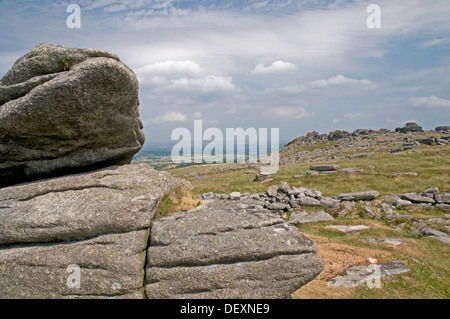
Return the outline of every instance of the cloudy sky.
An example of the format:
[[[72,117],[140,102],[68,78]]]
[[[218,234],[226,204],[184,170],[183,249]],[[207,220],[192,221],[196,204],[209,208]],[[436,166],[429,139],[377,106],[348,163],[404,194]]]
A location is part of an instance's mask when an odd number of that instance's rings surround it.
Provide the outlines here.
[[[409,121],[416,121],[427,130],[450,123],[450,0],[376,0],[371,1],[323,0],[319,1],[301,0],[198,0],[125,0],[19,1],[0,0],[0,76],[4,75],[17,58],[39,43],[47,42],[69,47],[98,48],[115,53],[134,70],[140,82],[141,115],[148,143],[170,141],[171,131],[178,127],[192,128],[195,119],[203,119],[203,128],[279,128],[281,141],[287,141],[313,130],[323,133],[338,129],[352,131],[358,128],[393,129]],[[69,29],[65,23],[69,14],[65,11],[71,2],[81,7],[81,28]],[[369,29],[367,8],[373,2],[381,8],[381,28]]]

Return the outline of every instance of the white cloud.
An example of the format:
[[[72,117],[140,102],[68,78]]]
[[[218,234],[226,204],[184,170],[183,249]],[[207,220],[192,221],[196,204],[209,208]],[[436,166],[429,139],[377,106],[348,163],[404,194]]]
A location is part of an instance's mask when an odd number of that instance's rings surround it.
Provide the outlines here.
[[[203,116],[201,112],[200,111],[196,111],[194,114],[194,117],[197,118],[202,118]]]
[[[335,124],[340,122],[340,119],[336,119],[338,118],[334,119],[333,118],[332,123],[334,123]]]
[[[438,45],[450,43],[450,38],[434,38],[434,39],[421,43],[420,46],[426,48]]]
[[[350,78],[348,78],[340,74],[338,75],[330,78],[326,80],[318,80],[311,82],[311,87],[327,87],[335,85],[354,85],[367,86],[371,86],[371,87],[375,85],[375,83],[369,80],[365,79],[361,80]]]
[[[274,118],[282,118],[297,119],[306,118],[314,115],[316,113],[312,112],[307,112],[306,109],[302,108],[286,107],[276,107],[270,109],[265,112],[266,115],[271,117]]]
[[[450,108],[450,100],[445,99],[437,97],[433,95],[429,97],[412,97],[408,99],[408,103],[413,106],[419,108],[429,109],[440,108]]]
[[[287,86],[279,88],[269,88],[265,90],[266,95],[267,94],[274,93],[293,94],[297,94],[302,92],[306,90],[306,86],[302,85],[298,85],[294,86]]]
[[[233,84],[232,77],[217,76],[213,75],[210,75],[205,77],[199,78],[184,78],[173,80],[171,84],[165,88],[168,90],[175,91],[194,91],[206,93],[208,92],[227,91],[232,91],[238,88]]]
[[[269,74],[276,73],[288,72],[297,70],[297,66],[295,64],[279,60],[274,62],[273,62],[271,66],[265,67],[264,63],[262,63],[258,64],[252,72],[252,74],[263,75]]]
[[[180,75],[184,75],[195,76],[200,74],[203,70],[196,62],[188,60],[181,61],[177,61],[167,60],[168,61],[159,62],[134,69],[134,72],[138,75],[144,76],[145,75],[163,75],[167,76]]]
[[[174,122],[182,122],[187,120],[187,115],[183,113],[176,111],[169,111],[162,115],[161,115],[149,120],[150,122],[155,123]]]
[[[344,118],[349,119],[356,119],[369,117],[372,115],[368,114],[367,114],[363,112],[359,112],[355,113],[349,113],[345,115],[344,114]]]

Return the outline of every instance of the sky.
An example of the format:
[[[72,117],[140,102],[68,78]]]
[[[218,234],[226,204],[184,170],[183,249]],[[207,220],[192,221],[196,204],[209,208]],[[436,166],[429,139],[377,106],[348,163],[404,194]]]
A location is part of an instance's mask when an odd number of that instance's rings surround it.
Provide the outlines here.
[[[376,0],[368,1],[324,0],[320,1],[300,0],[229,0],[225,1],[207,0],[116,0],[26,1],[0,0],[0,77],[4,75],[18,58],[38,43],[50,43],[76,48],[95,48],[113,52],[134,71],[139,80],[140,114],[148,143],[170,142],[172,130],[180,127],[193,128],[195,120],[203,120],[203,128],[279,128],[280,140],[287,142],[310,131],[325,133],[335,130],[353,131],[359,128],[392,130],[414,120],[426,130],[450,123],[450,0]],[[80,28],[68,28],[66,22],[71,13],[66,10],[71,3],[80,6]],[[366,10],[371,3],[380,7],[379,28],[369,28],[368,21],[373,12]]]

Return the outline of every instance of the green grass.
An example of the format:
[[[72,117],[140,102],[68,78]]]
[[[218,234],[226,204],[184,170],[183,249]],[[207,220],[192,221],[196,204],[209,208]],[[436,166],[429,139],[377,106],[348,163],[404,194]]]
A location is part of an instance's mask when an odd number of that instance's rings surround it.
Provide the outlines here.
[[[281,166],[278,172],[272,176],[273,180],[267,183],[253,182],[254,174],[244,174],[248,169],[229,171],[222,173],[210,174],[208,179],[197,179],[188,178],[195,188],[195,193],[200,194],[211,191],[217,193],[229,193],[235,191],[255,193],[264,191],[269,185],[278,185],[285,180],[290,186],[312,188],[322,191],[325,196],[336,196],[341,193],[371,190],[377,190],[382,195],[393,195],[408,192],[420,192],[431,187],[437,187],[443,192],[450,192],[450,156],[437,155],[436,149],[430,150],[426,149],[421,152],[413,152],[399,155],[395,155],[387,153],[377,154],[371,157],[350,159],[343,161],[326,162],[340,165],[342,168],[357,167],[362,168],[364,172],[357,174],[335,173],[327,175],[306,176],[294,179],[293,175],[302,175],[309,171],[310,163],[306,163]],[[197,166],[180,169],[168,170],[176,176],[180,176],[190,172],[202,172],[211,169],[204,166]],[[416,172],[419,176],[410,176],[393,177],[389,175],[400,172]],[[313,164],[321,164],[320,161]],[[370,166],[375,167],[370,170]]]

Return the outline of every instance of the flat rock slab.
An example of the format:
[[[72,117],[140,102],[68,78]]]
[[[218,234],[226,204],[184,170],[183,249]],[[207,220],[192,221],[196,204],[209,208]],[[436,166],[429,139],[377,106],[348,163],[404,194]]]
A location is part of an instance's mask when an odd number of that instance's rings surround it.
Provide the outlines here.
[[[293,226],[284,224],[282,219],[268,210],[260,208],[258,201],[246,200],[235,202],[216,200],[209,202],[190,212],[175,215],[154,221],[148,251],[145,284],[147,298],[285,298],[302,286],[316,277],[323,269],[322,259],[317,255],[318,245],[303,235]]]
[[[310,170],[313,171],[335,171],[339,169],[340,168],[339,165],[312,165],[314,166],[310,166]]]
[[[436,201],[432,198],[425,196],[420,195],[415,193],[405,193],[407,194],[402,194],[401,197],[402,199],[407,200],[414,203],[429,203],[434,204],[435,202]]]
[[[334,219],[332,216],[327,213],[323,211],[318,211],[320,212],[315,212],[308,214],[305,212],[293,213],[290,218],[288,222],[290,224],[302,224],[315,222],[326,221],[333,221]]]
[[[330,226],[325,227],[327,228],[331,228],[336,229],[347,234],[359,234],[361,230],[367,229],[370,227],[363,225],[350,226],[338,225],[332,225]]]
[[[344,193],[339,195],[338,198],[343,201],[351,201],[368,200],[372,200],[379,196],[379,193],[376,191],[364,191],[366,192],[348,193]]]
[[[378,264],[373,264],[367,267],[363,266],[354,266],[347,270],[345,274],[338,276],[329,281],[328,284],[330,286],[343,287],[355,287],[375,280],[373,279],[384,277],[389,277],[410,271],[410,268],[405,264],[401,262],[397,261],[392,261]]]
[[[423,234],[427,236],[436,238],[445,243],[450,243],[450,235],[446,233],[439,231],[429,227],[422,227],[412,233],[413,234]]]
[[[0,298],[128,298],[143,298],[143,281],[146,249],[148,244],[149,230],[158,203],[166,191],[184,183],[163,172],[158,172],[144,164],[118,166],[90,173],[79,174],[0,189]],[[80,270],[80,288],[69,288],[67,281],[71,273],[67,271],[68,265],[78,265]]]
[[[360,240],[372,243],[376,243],[389,244],[396,246],[400,245],[403,241],[403,239],[395,238],[373,238],[369,239],[362,239]]]

